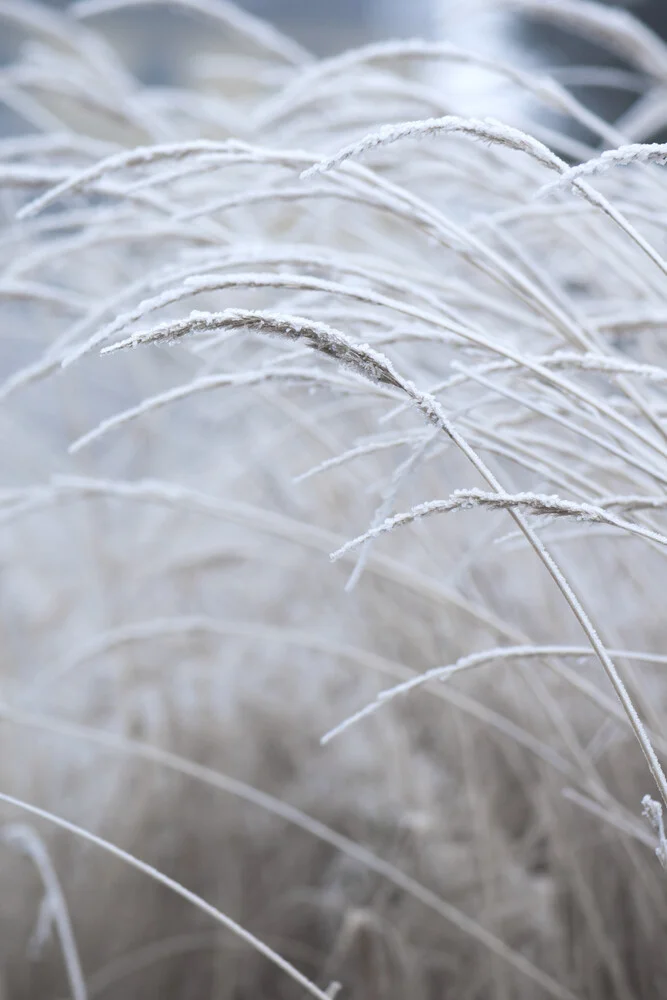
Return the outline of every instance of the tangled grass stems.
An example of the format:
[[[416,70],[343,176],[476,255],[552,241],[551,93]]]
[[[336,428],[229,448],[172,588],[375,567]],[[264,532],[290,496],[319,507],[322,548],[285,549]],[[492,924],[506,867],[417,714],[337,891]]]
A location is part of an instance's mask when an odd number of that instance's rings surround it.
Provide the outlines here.
[[[514,151],[524,153],[545,168],[565,174],[568,168],[566,163],[543,144],[531,136],[519,130],[493,120],[462,119],[456,116],[447,116],[439,119],[430,119],[385,126],[381,130],[345,147],[331,157],[325,158],[302,173],[304,179],[342,166],[349,159],[360,156],[368,150],[393,143],[407,138],[417,138],[440,133],[452,133],[461,134],[471,138],[494,143]],[[662,256],[622,214],[604,196],[576,177],[572,183],[578,193],[612,220],[653,262],[663,274],[667,274],[667,263]]]
[[[176,771],[216,789],[246,800],[298,827],[353,859],[395,885],[484,945],[490,951],[526,976],[548,994],[561,1000],[574,1000],[575,995],[537,968],[522,954],[510,948],[483,927],[427,888],[355,842],[339,834],[295,808],[242,782],[158,748],[96,730],[0,706],[0,716],[16,724],[40,728],[101,745],[115,752],[139,757]],[[276,964],[312,995],[320,996],[318,988],[298,973],[276,953],[220,911],[140,860],[130,856],[120,849],[62,819],[36,807],[0,793],[2,799],[88,840],[182,895],[258,951],[271,961],[281,959]]]
[[[547,366],[492,341],[472,328],[464,327],[418,308],[377,293],[370,293],[331,282],[302,276],[257,274],[199,278],[195,276],[187,280],[183,288],[163,293],[159,296],[142,304],[130,316],[118,318],[109,328],[101,331],[65,359],[63,364],[70,364],[93,347],[146,313],[194,294],[236,287],[279,287],[306,289],[339,294],[388,308],[434,325],[449,334],[453,333],[476,345],[501,356],[534,373],[578,400],[590,405],[664,457],[667,457],[666,447],[603,401],[587,392],[571,381],[567,381],[556,374]],[[102,349],[104,354],[145,343],[168,341],[198,330],[199,317],[195,314],[192,319],[159,326],[153,330],[137,334]],[[239,310],[228,310],[217,319],[221,327],[244,325],[238,321],[245,314]],[[250,312],[245,312],[250,327],[263,323],[258,312],[255,319]],[[292,319],[287,317],[283,320],[276,318],[276,332],[279,336],[281,324],[289,326]],[[308,324],[302,317],[295,317],[296,326]],[[628,457],[628,461],[643,467],[639,458]],[[272,321],[267,313],[265,333]],[[339,332],[335,332],[339,340],[344,336]],[[660,476],[659,471],[648,474]]]
[[[289,339],[301,336],[302,329],[311,346],[357,371],[360,376],[372,382],[386,383],[403,391],[427,420],[445,433],[459,449],[496,494],[503,496],[504,492],[496,477],[447,418],[439,403],[431,396],[418,390],[411,382],[400,377],[388,359],[369,348],[352,344],[337,331],[325,328],[289,324],[286,333]],[[606,650],[578,597],[548,550],[515,507],[511,504],[506,509],[553,579],[593,647],[626,712],[663,800],[667,805],[667,779],[621,675]]]
[[[580,414],[576,414],[578,421],[564,416],[552,405],[534,401],[525,393],[520,393],[490,380],[477,371],[466,369],[463,365],[455,364],[469,379],[490,389],[493,393],[518,403],[520,406],[546,417],[549,421],[565,428],[576,436],[589,441],[607,453],[623,460],[626,464],[651,477],[657,483],[664,484],[664,474],[659,466],[647,463],[646,459],[642,459],[641,454],[632,451],[602,437],[596,429],[590,430]]]
[[[211,0],[187,0],[176,9],[207,18],[211,47],[230,29],[232,52],[189,65],[177,86],[145,87],[121,65],[112,17],[137,16],[136,0],[95,0],[78,8],[82,23],[11,0],[8,17],[29,43],[5,72],[7,104],[38,136],[0,141],[3,214],[0,251],[3,366],[0,389],[5,475],[0,493],[4,675],[13,706],[0,705],[8,793],[57,813],[64,788],[73,820],[164,870],[181,886],[210,885],[209,865],[230,913],[262,913],[253,931],[294,962],[308,981],[384,997],[565,995],[640,1000],[664,986],[658,936],[666,910],[655,872],[656,803],[645,828],[635,816],[643,767],[633,733],[664,796],[661,587],[667,465],[662,257],[664,168],[647,132],[664,118],[665,46],[629,18],[592,3],[525,4],[525,8],[596,37],[631,64],[611,74],[586,66],[551,80],[441,42],[389,42],[318,61]],[[224,956],[194,953],[187,908],[171,913],[146,890],[106,947],[114,906],[126,905],[120,878],[104,882],[104,861],[59,848],[57,831],[43,838],[71,908],[83,969],[106,969],[110,995],[179,994],[181,978],[199,994],[280,991],[282,974],[243,946]],[[61,956],[50,948],[39,968],[25,967],[20,937],[37,904],[27,897],[8,925],[8,992],[63,993]],[[464,116],[452,73],[443,89],[435,77],[448,66],[490,71],[520,103],[505,104],[507,124]],[[566,90],[572,81],[606,83],[640,96],[629,115],[608,124]],[[441,517],[394,536],[390,556],[376,542],[390,527],[471,504],[492,514],[477,533]],[[311,753],[319,735],[363,705],[386,709],[327,752]],[[344,572],[322,573],[321,558],[341,547],[357,593],[343,601]],[[377,144],[377,169],[348,158],[322,173],[332,150],[369,150]],[[7,862],[2,876],[8,899],[27,888]],[[545,106],[565,116],[554,126],[529,117]],[[447,137],[424,146],[402,142],[441,129]],[[141,344],[143,349],[113,360],[97,357]],[[178,411],[135,420],[178,400]],[[545,204],[545,170],[558,180]],[[397,698],[423,685],[427,698]],[[168,814],[163,837],[148,834]]]

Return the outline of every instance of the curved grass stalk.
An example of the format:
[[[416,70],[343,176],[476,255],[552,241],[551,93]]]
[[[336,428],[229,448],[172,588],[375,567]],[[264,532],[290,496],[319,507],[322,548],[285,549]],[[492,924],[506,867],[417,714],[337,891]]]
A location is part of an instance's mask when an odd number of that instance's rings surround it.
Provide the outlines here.
[[[299,985],[304,991],[320,1000],[328,1000],[328,996],[280,955],[230,917],[187,888],[157,869],[114,844],[80,826],[37,806],[0,791],[1,801],[63,830],[79,838],[92,844],[165,887],[213,919],[254,949]]]
[[[98,744],[114,751],[148,760],[254,804],[328,844],[410,895],[480,944],[558,1000],[577,1000],[575,994],[555,981],[519,952],[512,949],[490,932],[432,891],[365,848],[290,805],[245,783],[156,747],[88,728],[15,711],[0,705],[0,716],[21,725],[34,726]],[[275,964],[313,996],[327,996],[265,944],[230,918],[161,872],[91,833],[59,817],[0,792],[0,800],[19,807],[88,840],[163,884],[212,917]]]

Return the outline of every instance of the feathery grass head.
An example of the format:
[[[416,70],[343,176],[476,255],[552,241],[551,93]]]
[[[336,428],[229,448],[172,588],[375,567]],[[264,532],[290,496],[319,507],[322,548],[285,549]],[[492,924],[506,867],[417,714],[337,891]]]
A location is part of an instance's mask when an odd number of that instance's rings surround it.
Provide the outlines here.
[[[3,466],[0,507],[3,684],[0,723],[3,744],[2,987],[10,996],[227,998],[302,995],[437,998],[644,1000],[667,984],[660,937],[667,914],[654,849],[664,862],[664,607],[667,459],[663,228],[664,149],[640,125],[605,122],[557,80],[441,41],[388,41],[320,60],[226,2],[183,0],[177,6],[206,25],[191,60],[184,33],[178,84],[155,88],[123,66],[121,18],[158,15],[132,0],[85,0],[63,14],[14,0],[0,14],[28,39],[3,70],[2,97],[19,124],[0,144],[0,408]],[[515,8],[596,38],[641,74],[641,105],[659,108],[667,67],[664,43],[629,15],[586,0],[522,1]],[[439,67],[481,67],[518,98],[508,121],[462,115],[458,90],[437,83]],[[39,964],[25,953],[29,940],[39,943]]]

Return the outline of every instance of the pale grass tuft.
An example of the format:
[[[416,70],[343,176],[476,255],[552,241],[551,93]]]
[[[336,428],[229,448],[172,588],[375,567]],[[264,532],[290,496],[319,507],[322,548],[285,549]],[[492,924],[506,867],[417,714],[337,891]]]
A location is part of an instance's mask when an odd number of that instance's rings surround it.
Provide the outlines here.
[[[661,934],[667,911],[659,865],[665,863],[665,624],[667,477],[664,146],[650,141],[666,123],[667,46],[628,13],[586,0],[519,0],[514,8],[596,40],[624,62],[616,68],[572,66],[548,75],[495,58],[491,36],[480,55],[446,41],[388,40],[320,60],[224,0],[178,0],[173,82],[149,87],[124,67],[124,40],[161,42],[158,0],[85,0],[66,12],[12,0],[0,12],[9,29],[1,95],[19,125],[0,145],[0,411],[3,477],[0,486],[2,810],[0,992],[10,1000],[38,997],[234,1000],[289,995],[469,1000],[648,1000],[667,991]],[[488,73],[502,93],[505,120],[466,116],[457,71]],[[620,121],[607,122],[569,89],[618,88],[633,105]],[[651,779],[659,793],[644,800],[644,822],[636,793]],[[40,883],[10,848],[29,854]],[[29,815],[36,829],[14,824],[17,809]]]

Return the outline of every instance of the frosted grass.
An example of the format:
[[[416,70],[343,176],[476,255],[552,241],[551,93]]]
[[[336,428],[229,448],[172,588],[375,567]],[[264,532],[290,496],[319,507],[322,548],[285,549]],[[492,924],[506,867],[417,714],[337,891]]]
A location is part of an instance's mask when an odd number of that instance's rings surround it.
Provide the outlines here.
[[[227,1000],[292,989],[316,996],[458,997],[644,1000],[667,987],[659,932],[667,917],[659,863],[664,863],[664,606],[667,458],[663,219],[665,147],[641,132],[660,122],[666,46],[628,14],[586,0],[512,5],[597,40],[623,60],[622,68],[574,67],[555,79],[441,42],[386,41],[321,60],[228,3],[185,0],[176,6],[206,23],[220,50],[183,69],[180,87],[146,88],[125,69],[113,25],[137,0],[84,0],[65,14],[11,1],[1,12],[31,43],[14,51],[2,95],[26,129],[0,142],[0,423],[3,463],[0,503],[3,809],[29,813],[34,827],[6,826],[0,955],[7,996],[86,995],[179,997],[186,990]],[[462,116],[456,86],[439,87],[431,69],[445,65],[489,70],[518,101],[512,121]],[[605,122],[567,89],[579,85],[625,88],[638,102],[625,121]],[[9,846],[28,851],[43,882],[40,892],[15,867]],[[36,912],[43,961],[31,964],[24,945]],[[238,937],[237,947],[218,950],[202,917]],[[174,895],[172,910],[139,879],[142,874]],[[556,126],[541,119],[544,106],[562,116]]]

